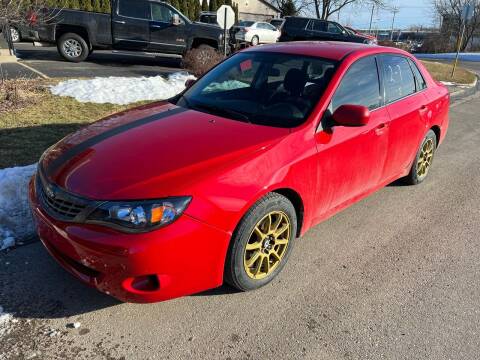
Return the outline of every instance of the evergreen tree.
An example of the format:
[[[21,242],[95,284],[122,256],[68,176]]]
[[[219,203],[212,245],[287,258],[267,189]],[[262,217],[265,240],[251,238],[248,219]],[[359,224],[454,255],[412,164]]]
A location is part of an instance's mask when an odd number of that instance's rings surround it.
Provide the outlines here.
[[[106,13],[111,13],[111,5],[110,0],[100,0],[101,2],[101,12]]]
[[[215,0],[210,0],[209,3],[209,11],[216,12],[218,8],[217,3],[217,1]]]
[[[178,0],[171,0],[171,4],[175,9],[180,10],[180,5]]]
[[[96,12],[102,12],[102,8],[100,0],[92,0],[93,2],[93,11]]]
[[[234,3],[233,5],[233,9],[235,13],[235,23],[238,23],[239,19],[239,8],[237,3]]]
[[[75,9],[80,9],[80,5],[79,0],[71,0],[70,3],[70,8]]]
[[[195,2],[195,11],[196,19],[198,19],[201,11],[202,11],[202,8],[199,0],[198,0],[196,1]]]
[[[208,1],[206,0],[202,0],[201,7],[201,11],[207,11],[209,10]]]
[[[232,0],[226,0],[225,3],[227,5],[232,7],[233,9],[233,5]]]
[[[183,14],[188,16],[188,13],[187,4],[186,0],[179,0],[179,6],[178,10]]]

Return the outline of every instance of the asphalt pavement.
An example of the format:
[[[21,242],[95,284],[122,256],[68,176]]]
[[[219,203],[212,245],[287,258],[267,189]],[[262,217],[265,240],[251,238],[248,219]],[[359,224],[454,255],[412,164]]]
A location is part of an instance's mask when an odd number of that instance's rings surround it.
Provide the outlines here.
[[[0,255],[0,304],[18,320],[3,338],[0,349],[5,359],[277,359],[477,359],[480,346],[480,261],[480,163],[478,114],[480,106],[479,93],[456,103],[451,109],[451,126],[445,142],[438,150],[429,178],[420,186],[404,186],[394,183],[319,225],[299,239],[286,267],[277,280],[255,292],[239,293],[226,286],[200,294],[149,305],[124,304],[85,286],[69,275],[55,263],[38,242]],[[67,327],[74,322],[80,322],[80,328]]]
[[[157,58],[116,54],[109,51],[94,51],[86,61],[79,63],[73,63],[65,61],[58,53],[56,47],[36,47],[29,43],[20,43],[16,45],[16,52],[20,62],[16,63],[1,64],[4,70],[9,78],[25,77],[29,78],[43,76],[54,78],[77,77],[91,77],[100,76],[104,77],[111,76],[124,76],[128,77],[164,75],[173,72],[181,70],[179,60],[164,58]]]

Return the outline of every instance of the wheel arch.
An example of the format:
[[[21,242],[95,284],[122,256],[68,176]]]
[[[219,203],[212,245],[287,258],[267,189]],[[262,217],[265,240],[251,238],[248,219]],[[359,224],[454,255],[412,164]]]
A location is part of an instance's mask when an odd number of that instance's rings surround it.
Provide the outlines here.
[[[302,199],[299,193],[294,190],[290,188],[279,188],[269,191],[271,192],[279,194],[287,198],[291,202],[295,209],[297,217],[297,232],[296,237],[300,237],[301,232],[304,219],[304,204]]]
[[[194,38],[191,45],[191,48],[196,48],[204,44],[204,45],[208,45],[213,47],[217,50],[219,46],[218,41],[217,41],[213,39],[198,37],[199,38]]]
[[[430,130],[431,130],[435,133],[436,139],[436,141],[437,147],[439,143],[441,138],[441,130],[439,126],[437,125],[433,125]]]

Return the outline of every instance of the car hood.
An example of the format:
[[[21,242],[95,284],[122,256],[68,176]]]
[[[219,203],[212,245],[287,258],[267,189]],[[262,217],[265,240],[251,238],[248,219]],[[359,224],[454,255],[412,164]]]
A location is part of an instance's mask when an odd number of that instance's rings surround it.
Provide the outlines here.
[[[138,108],[106,118],[68,136],[46,151],[41,160],[41,167],[48,180],[72,193],[97,200],[111,200],[146,199],[185,194],[179,194],[178,191],[187,191],[194,183],[218,170],[232,165],[238,160],[259,151],[263,151],[289,133],[288,129],[277,128],[250,124],[179,107],[169,103],[163,103]]]

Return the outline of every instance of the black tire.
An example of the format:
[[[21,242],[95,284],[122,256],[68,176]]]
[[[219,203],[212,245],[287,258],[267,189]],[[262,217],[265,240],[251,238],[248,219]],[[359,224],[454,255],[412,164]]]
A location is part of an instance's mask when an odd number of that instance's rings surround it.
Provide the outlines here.
[[[256,35],[252,37],[251,44],[253,46],[259,45],[260,41],[258,36]]]
[[[403,179],[406,184],[412,185],[416,185],[422,183],[427,177],[433,161],[434,156],[437,146],[437,139],[435,134],[433,130],[429,130],[422,142],[418,150],[409,174]],[[432,147],[431,154],[425,157],[425,149],[430,143]],[[422,171],[422,168],[425,164],[425,159],[429,160],[428,161],[428,166],[426,167],[426,171]]]
[[[225,281],[232,286],[242,291],[247,291],[259,288],[267,284],[271,281],[278,275],[285,265],[293,248],[297,231],[297,220],[295,208],[287,198],[277,193],[269,193],[252,206],[240,222],[232,237],[226,259],[224,277]],[[270,213],[283,214],[288,218],[290,226],[289,234],[287,235],[288,241],[280,260],[278,260],[274,269],[263,278],[259,279],[255,279],[248,275],[244,262],[246,254],[246,247],[253,235],[256,225]],[[273,251],[278,251],[282,245],[272,245]],[[263,267],[264,261],[261,257],[259,268]],[[265,260],[270,264],[270,254]]]
[[[83,37],[77,34],[73,33],[66,33],[60,37],[57,43],[57,48],[59,52],[65,60],[78,63],[84,61],[88,57],[90,52],[89,47],[87,43]]]

